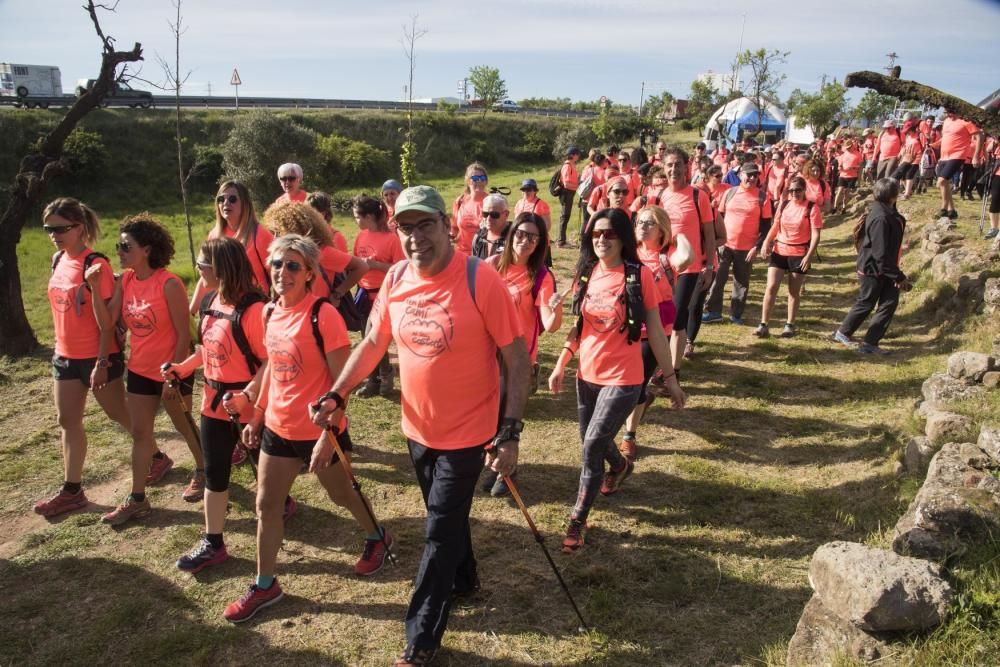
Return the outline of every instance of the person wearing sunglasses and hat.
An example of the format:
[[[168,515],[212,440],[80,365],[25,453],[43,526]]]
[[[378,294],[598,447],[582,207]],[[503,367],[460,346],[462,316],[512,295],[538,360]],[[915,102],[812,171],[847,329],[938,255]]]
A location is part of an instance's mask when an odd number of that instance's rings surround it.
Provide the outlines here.
[[[452,597],[473,593],[480,586],[468,517],[483,462],[502,475],[510,475],[516,467],[523,412],[527,398],[530,364],[515,305],[498,273],[450,245],[449,224],[443,199],[434,188],[422,185],[405,189],[396,201],[397,232],[407,258],[391,270],[372,312],[369,330],[312,414],[315,424],[336,424],[342,419],[352,389],[372,371],[393,340],[398,347],[401,389],[402,427],[427,511],[425,546],[406,614],[406,648],[395,664],[400,666],[429,664],[440,645],[447,626]],[[499,356],[506,371],[505,412],[497,430],[500,399]]]
[[[114,333],[114,324],[110,318],[99,316],[94,300],[111,301],[115,287],[115,278],[106,257],[92,250],[99,233],[99,220],[88,206],[73,198],[61,197],[49,203],[42,214],[43,227],[56,249],[47,291],[55,332],[54,354],[52,358],[55,406],[60,427],[63,461],[63,484],[59,491],[34,505],[33,511],[48,518],[88,506],[89,502],[82,487],[83,468],[87,450],[87,435],[83,425],[88,391],[92,391],[96,400],[107,416],[128,431],[130,427],[122,379],[124,372],[124,356]],[[85,272],[91,265],[101,265],[103,270],[85,280]]]

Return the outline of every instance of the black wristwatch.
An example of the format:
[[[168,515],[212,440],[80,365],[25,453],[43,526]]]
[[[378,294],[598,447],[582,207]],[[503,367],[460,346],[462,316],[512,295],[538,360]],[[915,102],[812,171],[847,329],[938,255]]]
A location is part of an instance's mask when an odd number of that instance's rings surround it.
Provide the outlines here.
[[[523,421],[511,418],[504,418],[501,422],[500,427],[493,441],[494,448],[501,444],[510,441],[519,442],[521,433],[524,426]]]

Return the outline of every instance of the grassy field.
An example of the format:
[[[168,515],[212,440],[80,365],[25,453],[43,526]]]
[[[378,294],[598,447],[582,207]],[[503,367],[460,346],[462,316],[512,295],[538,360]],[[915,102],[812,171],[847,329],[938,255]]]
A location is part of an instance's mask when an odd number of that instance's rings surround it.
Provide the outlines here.
[[[683,366],[689,409],[674,413],[658,402],[639,432],[640,460],[621,493],[596,503],[586,547],[573,556],[554,555],[594,631],[577,636],[575,618],[512,501],[478,497],[473,508],[473,530],[484,590],[477,598],[454,609],[439,661],[444,665],[621,665],[784,664],[784,650],[810,592],[806,577],[810,555],[820,544],[839,538],[884,546],[919,481],[896,478],[893,472],[907,438],[920,427],[910,416],[922,382],[955,348],[986,350],[998,326],[983,317],[938,312],[951,294],[921,274],[917,290],[905,296],[884,346],[893,354],[874,360],[835,346],[826,339],[855,296],[850,222],[834,216],[823,231],[822,260],[807,285],[796,338],[757,341],[746,326],[705,325],[694,358]],[[31,503],[59,486],[61,465],[46,351],[32,358],[0,361],[0,428],[9,435],[0,444],[0,571],[7,595],[0,612],[0,663],[14,665],[87,664],[241,664],[262,660],[275,664],[386,665],[403,648],[403,617],[422,546],[424,512],[399,427],[398,401],[379,398],[351,401],[352,433],[359,446],[355,467],[377,514],[396,535],[400,563],[363,582],[350,573],[364,537],[347,513],[329,503],[311,477],[301,477],[293,491],[301,510],[290,522],[278,566],[286,599],[241,628],[228,625],[221,610],[244,591],[254,572],[254,482],[248,468],[235,471],[227,533],[230,561],[194,576],[182,574],[172,564],[201,535],[201,508],[179,499],[193,462],[163,416],[156,437],[180,465],[149,495],[155,511],[148,519],[114,530],[98,523],[99,514],[128,492],[128,440],[90,403],[87,423],[91,446],[84,482],[96,508],[49,523],[30,512]],[[580,459],[574,395],[540,392],[528,402],[519,487],[550,547],[558,545],[576,490]],[[955,572],[967,591],[958,622],[926,639],[916,639],[900,663],[995,664],[1000,660],[996,596],[1000,550],[995,544],[969,556]],[[30,318],[43,342],[51,343],[51,323],[43,293],[51,247],[36,226],[23,235],[21,265]],[[515,188],[524,175],[547,183],[550,167],[524,172],[491,172],[491,184]],[[927,222],[938,204],[929,194],[901,205],[917,225]],[[755,268],[746,321],[756,323],[765,272]],[[102,210],[106,234],[99,248],[109,252],[116,220],[135,209]],[[550,371],[563,336],[542,337],[540,361]],[[995,393],[962,409],[981,419],[999,408]],[[556,253],[556,273],[563,282],[571,275],[575,251]],[[159,210],[182,246],[182,217],[174,210]],[[197,210],[196,240],[208,230],[211,208]],[[459,179],[433,181],[449,198],[458,195]],[[173,267],[187,279],[192,273],[185,249]],[[960,226],[969,232],[975,206],[964,205]],[[906,256],[907,270],[922,270],[918,252]],[[335,224],[353,237],[353,222],[339,217]],[[785,314],[783,294],[775,313]]]

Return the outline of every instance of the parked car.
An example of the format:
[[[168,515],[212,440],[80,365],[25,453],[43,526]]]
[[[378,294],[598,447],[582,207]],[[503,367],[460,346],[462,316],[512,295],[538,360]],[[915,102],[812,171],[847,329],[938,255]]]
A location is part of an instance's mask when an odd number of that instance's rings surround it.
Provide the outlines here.
[[[493,106],[493,110],[499,112],[506,112],[515,113],[520,110],[520,106],[512,100],[507,99],[495,103]]]
[[[148,108],[153,105],[153,97],[151,92],[131,88],[126,82],[114,82],[112,88],[102,102],[103,106],[108,106],[110,98],[132,107]],[[96,79],[80,79],[77,84],[76,91],[77,96],[82,96],[96,84]]]

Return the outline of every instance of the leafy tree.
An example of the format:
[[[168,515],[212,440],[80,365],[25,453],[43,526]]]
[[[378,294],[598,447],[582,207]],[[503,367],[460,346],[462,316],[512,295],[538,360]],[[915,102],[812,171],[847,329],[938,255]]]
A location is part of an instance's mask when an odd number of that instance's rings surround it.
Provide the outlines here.
[[[880,94],[874,90],[868,89],[855,107],[854,112],[855,117],[866,120],[870,125],[886,117],[894,110],[896,102],[896,98],[892,96]]]
[[[642,116],[646,118],[656,118],[667,110],[674,101],[674,96],[670,93],[665,91],[657,95],[650,95],[644,102],[642,108]]]
[[[778,103],[778,89],[785,80],[785,75],[779,72],[778,68],[785,63],[790,52],[783,52],[776,50],[768,51],[762,47],[754,51],[747,50],[737,56],[736,63],[739,67],[749,67],[751,75],[744,94],[753,101],[759,112],[757,127],[749,133],[756,134],[762,130],[762,119],[767,107],[768,103]]]
[[[846,97],[846,88],[837,81],[826,85],[818,93],[807,93],[799,89],[795,89],[788,98],[787,105],[789,112],[794,115],[797,127],[809,127],[816,137],[825,136],[835,129],[848,110],[848,105]]]
[[[508,93],[505,82],[500,76],[500,71],[496,68],[482,65],[470,68],[468,79],[475,89],[477,97],[482,102],[484,113],[500,100],[505,99]]]
[[[723,97],[720,93],[709,81],[699,78],[691,82],[687,110],[687,115],[694,127],[703,127],[708,120],[722,102]]]

